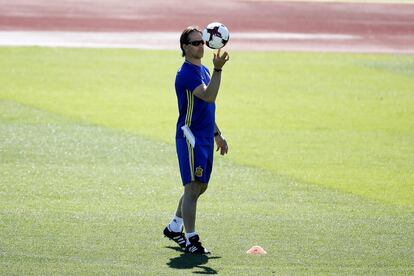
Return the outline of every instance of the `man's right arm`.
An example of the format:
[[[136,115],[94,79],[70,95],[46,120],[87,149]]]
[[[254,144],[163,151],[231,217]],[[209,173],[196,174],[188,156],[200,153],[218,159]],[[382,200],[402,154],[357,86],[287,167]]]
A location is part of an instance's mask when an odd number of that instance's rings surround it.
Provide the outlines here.
[[[203,100],[207,102],[215,102],[219,89],[221,81],[221,72],[218,72],[214,71],[209,84],[210,85],[206,86],[203,84],[199,85],[193,92],[194,95]]]
[[[208,87],[203,84],[199,85],[198,87],[194,89],[193,94],[199,98],[207,102],[215,102],[219,89],[221,81],[221,70],[225,63],[229,60],[229,56],[227,52],[224,52],[222,56],[220,56],[220,48],[217,53],[218,54],[214,54],[213,64],[214,64],[214,70]]]

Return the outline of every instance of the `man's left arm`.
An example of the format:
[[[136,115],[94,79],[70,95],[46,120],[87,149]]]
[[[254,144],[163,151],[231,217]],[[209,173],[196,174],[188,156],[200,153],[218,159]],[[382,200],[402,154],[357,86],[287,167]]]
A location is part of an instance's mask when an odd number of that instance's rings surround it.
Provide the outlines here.
[[[223,155],[224,155],[228,153],[228,146],[227,142],[221,133],[216,123],[215,122],[214,135],[214,136],[217,147],[216,151],[218,151],[220,148],[220,154]]]

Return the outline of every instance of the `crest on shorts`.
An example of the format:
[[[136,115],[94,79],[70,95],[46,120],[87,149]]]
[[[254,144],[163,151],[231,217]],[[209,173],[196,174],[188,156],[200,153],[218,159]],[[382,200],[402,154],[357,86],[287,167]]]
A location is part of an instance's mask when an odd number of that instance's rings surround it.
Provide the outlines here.
[[[202,177],[203,173],[203,168],[200,166],[198,166],[195,170],[195,175],[198,177]]]

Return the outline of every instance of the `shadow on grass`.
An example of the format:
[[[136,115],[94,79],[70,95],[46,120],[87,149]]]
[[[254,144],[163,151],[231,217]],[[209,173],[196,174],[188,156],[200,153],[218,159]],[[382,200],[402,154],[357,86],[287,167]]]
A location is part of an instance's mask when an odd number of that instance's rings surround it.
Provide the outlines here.
[[[203,270],[194,272],[192,273],[199,274],[217,274],[217,271],[206,265],[210,259],[218,259],[222,257],[217,256],[201,255],[197,255],[189,253],[183,253],[179,247],[166,247],[180,252],[181,252],[180,256],[173,258],[171,258],[167,264],[170,267],[176,269],[188,269],[199,268]]]

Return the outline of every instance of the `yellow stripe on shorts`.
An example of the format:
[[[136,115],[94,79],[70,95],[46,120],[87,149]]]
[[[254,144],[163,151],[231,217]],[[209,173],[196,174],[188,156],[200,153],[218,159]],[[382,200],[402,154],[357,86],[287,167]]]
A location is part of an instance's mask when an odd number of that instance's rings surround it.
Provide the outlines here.
[[[188,140],[186,139],[187,144],[188,148],[189,158],[189,163],[191,175],[191,181],[195,181],[194,170],[194,150]]]

